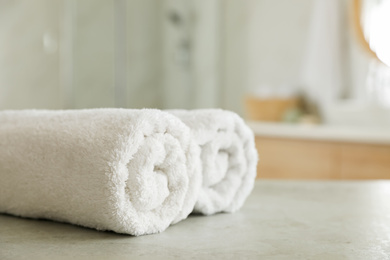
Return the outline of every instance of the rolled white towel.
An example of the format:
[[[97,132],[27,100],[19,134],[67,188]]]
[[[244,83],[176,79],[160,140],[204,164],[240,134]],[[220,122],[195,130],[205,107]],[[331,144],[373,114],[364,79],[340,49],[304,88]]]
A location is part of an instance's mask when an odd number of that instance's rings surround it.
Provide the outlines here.
[[[203,178],[203,184],[194,211],[200,213],[208,215],[220,212],[233,212],[239,209],[243,204],[253,187],[256,174],[256,167],[258,159],[257,152],[254,141],[254,135],[252,131],[238,115],[232,112],[218,109],[202,109],[198,110],[167,110],[178,117],[188,126],[189,126],[194,137],[201,149],[201,155]]]
[[[171,224],[186,218],[193,209],[201,183],[199,148],[190,136],[190,130],[179,120],[170,114],[155,110],[92,109],[86,110],[52,111],[36,110],[6,111],[0,112],[0,212],[26,217],[51,219],[103,230],[107,230],[134,235],[150,234],[163,231]]]

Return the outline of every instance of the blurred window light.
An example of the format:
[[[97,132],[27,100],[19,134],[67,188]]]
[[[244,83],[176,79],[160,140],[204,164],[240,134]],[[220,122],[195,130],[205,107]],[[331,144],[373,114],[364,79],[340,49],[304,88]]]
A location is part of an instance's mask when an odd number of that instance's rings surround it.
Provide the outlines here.
[[[366,13],[362,15],[364,15],[365,30],[371,49],[375,51],[379,59],[385,64],[390,67],[390,30],[389,32],[390,24],[390,0],[383,0],[381,1],[365,1],[372,3],[367,5]]]

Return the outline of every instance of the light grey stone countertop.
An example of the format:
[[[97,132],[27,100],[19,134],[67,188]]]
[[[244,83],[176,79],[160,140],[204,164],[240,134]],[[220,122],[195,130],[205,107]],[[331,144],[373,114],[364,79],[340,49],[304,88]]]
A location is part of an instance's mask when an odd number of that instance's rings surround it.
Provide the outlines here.
[[[390,259],[390,181],[284,181],[262,180],[257,182],[254,190],[241,210],[233,214],[219,214],[212,216],[193,216],[169,228],[160,234],[134,237],[107,232],[101,232],[72,225],[41,220],[24,219],[7,215],[0,215],[0,259],[174,259],[355,259]]]

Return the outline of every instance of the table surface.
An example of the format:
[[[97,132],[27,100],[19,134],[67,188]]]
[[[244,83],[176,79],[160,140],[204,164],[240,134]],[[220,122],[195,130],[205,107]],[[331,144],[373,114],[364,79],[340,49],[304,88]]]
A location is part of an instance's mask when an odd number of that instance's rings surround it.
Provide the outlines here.
[[[110,232],[101,232],[68,224],[39,220],[24,219],[7,215],[0,215],[0,259],[64,259],[68,258],[89,259],[135,259],[133,257],[151,259],[282,259],[390,259],[390,181],[350,181],[346,182],[326,181],[287,181],[257,180],[254,190],[241,211],[231,214],[219,214],[212,216],[191,216],[186,220],[170,227],[160,234],[137,237],[122,235]]]

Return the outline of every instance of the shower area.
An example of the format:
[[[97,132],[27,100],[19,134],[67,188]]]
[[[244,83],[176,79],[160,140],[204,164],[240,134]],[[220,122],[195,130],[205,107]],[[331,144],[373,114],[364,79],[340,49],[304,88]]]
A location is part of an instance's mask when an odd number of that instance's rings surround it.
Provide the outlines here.
[[[0,42],[0,109],[42,108],[49,109],[66,109],[99,107],[154,108],[186,108],[222,106],[220,83],[221,43],[222,33],[220,20],[223,19],[220,1],[164,0],[87,0],[83,1],[69,0],[21,0],[17,1],[0,1],[0,31],[2,35]]]

